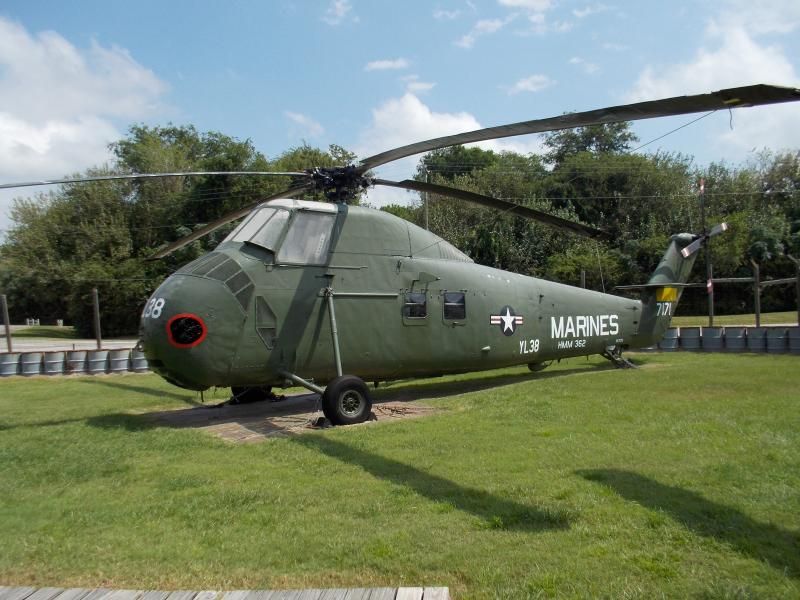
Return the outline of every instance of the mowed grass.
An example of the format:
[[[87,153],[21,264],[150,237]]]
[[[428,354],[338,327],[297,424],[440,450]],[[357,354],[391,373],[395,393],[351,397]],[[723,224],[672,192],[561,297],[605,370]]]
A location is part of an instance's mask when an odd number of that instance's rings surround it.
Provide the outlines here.
[[[797,311],[761,313],[761,325],[763,326],[783,324],[798,325],[798,315]],[[714,326],[755,326],[755,313],[751,314],[731,315],[715,315],[714,320]],[[709,321],[707,316],[676,316],[672,318],[671,327],[707,326]]]
[[[175,589],[207,589],[446,585],[456,598],[601,597],[797,598],[800,587],[800,357],[677,353],[633,355],[643,368],[625,371],[611,369],[603,359],[572,359],[535,375],[523,368],[392,385],[383,394],[404,391],[442,410],[433,417],[321,431],[250,445],[233,445],[199,431],[155,426],[145,414],[166,407],[185,408],[198,399],[151,376],[0,380],[0,584]]]
[[[28,339],[29,338],[43,338],[66,339],[77,339],[78,337],[73,326],[33,326],[16,330],[12,332],[12,338]]]

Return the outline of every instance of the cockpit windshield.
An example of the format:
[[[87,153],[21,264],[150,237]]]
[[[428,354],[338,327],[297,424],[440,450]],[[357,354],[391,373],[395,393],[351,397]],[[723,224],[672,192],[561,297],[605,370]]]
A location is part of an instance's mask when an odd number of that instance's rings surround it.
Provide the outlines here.
[[[265,207],[255,211],[236,228],[224,239],[223,243],[232,241],[237,242],[249,242],[270,250],[275,250],[290,214],[288,210]]]
[[[289,230],[282,244],[277,257],[278,262],[301,264],[321,264],[326,260],[335,221],[336,214],[311,211],[297,211],[294,217]]]
[[[280,208],[264,207],[256,210],[226,237],[222,242],[247,242],[277,253],[277,262],[296,264],[322,264],[326,260],[337,214],[303,209],[292,211]],[[284,232],[293,212],[288,232]]]

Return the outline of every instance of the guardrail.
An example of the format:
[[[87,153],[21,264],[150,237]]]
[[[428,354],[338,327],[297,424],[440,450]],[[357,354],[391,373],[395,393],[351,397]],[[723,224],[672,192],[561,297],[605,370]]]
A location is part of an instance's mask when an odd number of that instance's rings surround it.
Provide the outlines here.
[[[800,326],[769,326],[767,327],[684,327],[668,329],[664,337],[653,350],[670,351],[742,352],[783,354],[787,353],[800,354]]]
[[[77,350],[65,351],[45,351],[0,353],[0,377],[19,375],[27,376],[44,375],[94,374],[135,372],[140,373],[149,371],[149,366],[142,351],[127,349]]]

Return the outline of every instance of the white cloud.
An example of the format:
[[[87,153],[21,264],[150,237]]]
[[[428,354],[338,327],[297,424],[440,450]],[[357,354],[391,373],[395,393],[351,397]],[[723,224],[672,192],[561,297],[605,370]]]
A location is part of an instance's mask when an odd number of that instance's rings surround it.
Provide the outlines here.
[[[395,70],[404,69],[409,67],[409,61],[404,58],[399,58],[395,59],[387,59],[372,61],[368,63],[364,68],[365,71],[384,70]]]
[[[322,20],[333,26],[341,24],[349,13],[352,11],[352,3],[348,0],[331,0],[331,1]]]
[[[307,135],[310,137],[319,137],[324,133],[324,129],[321,124],[309,117],[303,114],[290,111],[285,111],[284,114],[288,119],[297,125],[302,129],[301,135]]]
[[[730,0],[717,18],[724,28],[731,26],[736,27],[744,27],[752,34],[757,35],[774,33],[781,34],[789,33],[800,27],[800,3],[795,0],[760,0],[756,3],[749,0]]]
[[[430,82],[426,82],[416,80],[408,82],[406,89],[409,93],[424,92],[429,91],[435,87],[436,83]]]
[[[434,112],[414,94],[406,93],[403,97],[390,99],[372,111],[372,121],[360,134],[356,150],[358,156],[365,157],[393,148],[424,140],[480,129],[484,126],[469,112],[445,113]],[[496,151],[513,151],[525,154],[540,151],[541,144],[537,135],[505,140],[491,140],[471,145]],[[368,201],[377,207],[390,203],[407,203],[417,197],[400,190],[380,187],[369,190]],[[413,176],[419,156],[414,156],[380,167],[380,176],[387,179],[400,180]]]
[[[79,49],[57,33],[50,31],[32,35],[21,25],[0,16],[0,181],[7,182],[35,179],[58,178],[108,161],[110,157],[107,145],[121,137],[115,122],[150,117],[167,109],[161,102],[168,87],[150,70],[137,63],[126,50],[115,46],[107,48],[93,42],[87,50]],[[0,197],[0,215],[5,215],[12,196],[31,195],[31,190],[22,189],[5,192]],[[0,216],[0,228],[5,227],[7,216]]]
[[[538,12],[543,12],[551,8],[552,4],[552,0],[497,0],[500,5],[512,8],[528,10]]]
[[[458,18],[462,14],[462,10],[454,10],[450,11],[441,9],[438,9],[433,12],[433,17],[438,20],[454,20]]]
[[[517,15],[513,14],[503,19],[486,19],[480,20],[475,23],[470,31],[454,43],[461,48],[471,48],[474,44],[478,37],[492,34],[497,32],[515,19]]]
[[[584,72],[588,74],[592,74],[596,73],[600,70],[598,65],[576,56],[569,59],[568,63],[580,67]]]
[[[724,19],[711,22],[707,28],[705,44],[688,62],[659,67],[649,65],[642,72],[627,96],[628,101],[635,101],[706,92],[719,89],[761,83],[800,86],[800,79],[793,65],[780,47],[760,44],[742,25],[720,25]],[[800,135],[800,113],[796,106],[784,105],[761,108],[738,109],[732,112],[733,131],[729,128],[726,117],[724,130],[711,140],[719,149],[732,150],[738,149],[740,156],[752,149],[767,147],[778,149],[796,146]]]
[[[607,5],[601,4],[595,4],[591,5],[588,5],[581,9],[573,9],[572,14],[577,18],[581,19],[591,15],[606,11],[610,9]]]
[[[513,95],[522,92],[537,92],[547,88],[555,84],[555,81],[545,75],[539,74],[535,74],[519,80],[514,84],[508,88],[508,94]]]

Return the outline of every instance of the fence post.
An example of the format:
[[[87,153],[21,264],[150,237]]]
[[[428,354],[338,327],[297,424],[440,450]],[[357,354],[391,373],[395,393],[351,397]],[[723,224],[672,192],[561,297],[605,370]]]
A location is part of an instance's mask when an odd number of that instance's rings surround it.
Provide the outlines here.
[[[2,312],[4,323],[5,333],[7,344],[7,352],[13,352],[12,339],[10,329],[9,313],[8,311],[7,298],[5,294],[0,296],[0,301],[2,304]]]
[[[758,263],[757,263],[751,259],[750,261],[753,267],[754,275],[754,297],[755,319],[755,326],[760,327],[761,318],[760,300],[761,287],[760,286],[760,269]]]
[[[93,298],[94,320],[94,327],[97,343],[97,348],[100,349],[102,348],[102,339],[100,317],[99,301],[98,292],[97,288],[93,288],[92,292]]]

